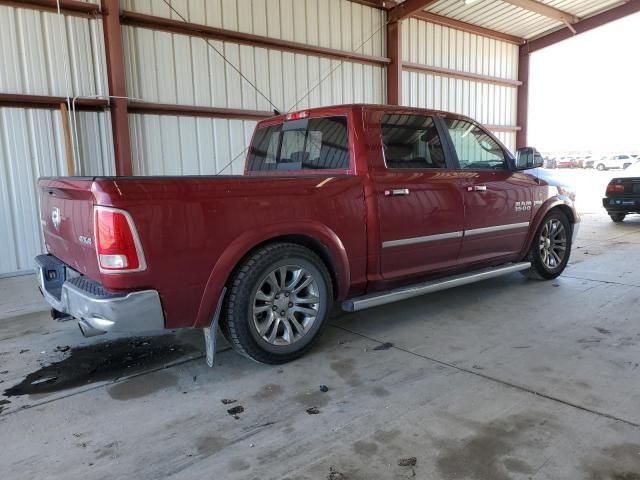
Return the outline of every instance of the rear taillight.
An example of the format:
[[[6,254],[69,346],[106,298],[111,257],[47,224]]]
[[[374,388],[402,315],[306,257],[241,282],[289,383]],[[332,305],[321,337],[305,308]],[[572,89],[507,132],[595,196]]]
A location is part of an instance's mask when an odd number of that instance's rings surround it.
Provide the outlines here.
[[[608,193],[615,193],[624,192],[625,188],[624,184],[612,182],[608,184],[606,191]]]
[[[140,271],[145,270],[146,264],[138,235],[132,219],[129,213],[123,210],[107,207],[95,206],[94,211],[94,226],[95,244],[99,266],[102,273],[118,273]]]

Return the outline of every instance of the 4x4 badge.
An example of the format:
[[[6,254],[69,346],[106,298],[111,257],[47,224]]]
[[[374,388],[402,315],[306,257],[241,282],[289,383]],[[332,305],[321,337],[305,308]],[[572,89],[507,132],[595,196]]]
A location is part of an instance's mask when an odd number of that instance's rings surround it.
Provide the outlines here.
[[[57,231],[59,229],[61,221],[60,209],[58,207],[54,207],[52,210],[51,214],[51,218],[53,225]]]

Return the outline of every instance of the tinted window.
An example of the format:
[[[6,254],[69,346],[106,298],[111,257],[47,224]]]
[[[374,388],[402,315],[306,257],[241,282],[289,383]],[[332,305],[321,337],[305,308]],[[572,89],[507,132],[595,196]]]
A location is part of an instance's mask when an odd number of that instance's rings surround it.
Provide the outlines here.
[[[349,151],[347,127],[347,121],[345,117],[327,117],[304,120],[298,120],[261,128],[256,132],[248,158],[248,171],[265,171],[274,170],[279,171],[345,169],[349,167]]]
[[[446,168],[444,152],[433,118],[424,116],[392,114],[394,115],[384,115],[381,122],[382,130],[382,137],[385,159],[388,168],[407,168],[411,169],[438,168]]]
[[[444,119],[446,124],[460,163],[460,168],[465,169],[506,169],[507,167],[504,152],[498,143],[483,130],[476,125],[467,121],[451,119]]]

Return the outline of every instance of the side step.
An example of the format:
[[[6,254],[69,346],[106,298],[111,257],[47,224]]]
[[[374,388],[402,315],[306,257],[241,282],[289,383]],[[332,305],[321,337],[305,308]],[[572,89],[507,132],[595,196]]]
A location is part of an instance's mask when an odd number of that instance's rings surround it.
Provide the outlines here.
[[[527,269],[531,266],[531,262],[520,262],[522,263],[509,264],[498,267],[493,267],[462,274],[456,275],[396,289],[389,291],[376,293],[353,298],[342,302],[342,309],[349,312],[357,311],[406,299],[426,294],[468,284]]]

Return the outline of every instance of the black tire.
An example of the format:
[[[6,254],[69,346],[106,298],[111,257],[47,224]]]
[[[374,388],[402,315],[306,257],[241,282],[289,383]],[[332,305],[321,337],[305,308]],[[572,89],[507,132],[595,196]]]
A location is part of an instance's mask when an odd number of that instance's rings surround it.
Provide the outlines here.
[[[312,251],[299,245],[290,243],[273,243],[258,248],[250,254],[235,271],[228,285],[228,294],[225,300],[220,321],[221,331],[227,340],[237,352],[258,362],[270,364],[280,364],[292,361],[304,355],[318,339],[325,325],[333,299],[333,288],[330,274],[324,262]],[[266,278],[280,266],[301,266],[315,281],[314,285],[317,289],[318,305],[315,319],[307,331],[298,339],[287,345],[277,345],[269,343],[268,339],[262,337],[254,320],[254,304],[258,289],[265,285]],[[269,330],[280,329],[280,321],[275,321],[276,326]],[[286,329],[282,321],[282,330]]]
[[[570,257],[572,237],[572,227],[566,215],[561,210],[553,210],[545,216],[535,234],[528,254],[526,260],[532,263],[529,269],[522,272],[527,278],[539,280],[549,280],[558,277],[565,269]],[[564,255],[559,263],[554,267],[550,267],[544,262],[541,244],[544,228],[552,221],[558,221],[562,224],[565,234],[565,248]]]
[[[599,171],[605,171],[606,169],[605,165],[603,164],[598,164],[596,168]]]
[[[609,215],[613,222],[618,223],[619,223],[623,222],[626,216],[626,214],[624,213],[610,213]]]

